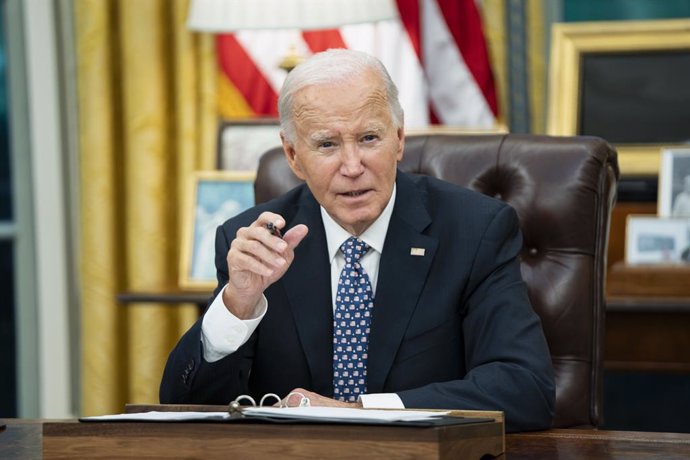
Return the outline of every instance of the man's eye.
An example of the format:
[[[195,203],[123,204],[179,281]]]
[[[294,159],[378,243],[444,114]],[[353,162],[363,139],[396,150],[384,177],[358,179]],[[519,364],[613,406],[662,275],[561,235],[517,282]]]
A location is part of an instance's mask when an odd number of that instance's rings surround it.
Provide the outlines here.
[[[330,148],[334,146],[335,145],[333,142],[329,141],[323,141],[325,142],[321,142],[319,145],[320,148]]]
[[[368,134],[362,137],[362,139],[363,142],[370,142],[374,141],[378,139],[378,136],[373,134]]]

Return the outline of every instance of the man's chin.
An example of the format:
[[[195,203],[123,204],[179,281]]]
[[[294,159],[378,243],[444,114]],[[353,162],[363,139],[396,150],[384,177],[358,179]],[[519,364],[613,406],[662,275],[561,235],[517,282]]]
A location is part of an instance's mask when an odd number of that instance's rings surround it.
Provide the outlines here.
[[[374,216],[370,213],[360,213],[354,214],[350,213],[346,214],[342,213],[340,215],[332,216],[335,221],[343,228],[353,235],[359,235],[365,231],[375,220],[377,216]]]

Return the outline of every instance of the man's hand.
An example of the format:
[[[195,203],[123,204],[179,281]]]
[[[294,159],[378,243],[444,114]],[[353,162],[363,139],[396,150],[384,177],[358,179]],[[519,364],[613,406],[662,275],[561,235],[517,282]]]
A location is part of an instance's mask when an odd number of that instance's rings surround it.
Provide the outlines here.
[[[289,393],[291,393],[290,397],[283,400],[281,405],[291,407],[299,406],[302,395],[310,400],[310,406],[343,407],[354,408],[362,408],[363,406],[361,402],[345,402],[325,397],[313,392],[300,388],[296,388]]]
[[[223,301],[226,307],[232,314],[241,319],[247,319],[255,316],[254,308],[258,303],[264,290],[284,275],[294,259],[294,249],[308,233],[308,229],[304,224],[297,225],[286,232],[282,239],[267,229],[269,223],[273,224],[276,228],[281,229],[285,226],[285,221],[280,215],[264,211],[250,226],[239,229],[235,238],[232,243],[227,255],[229,282],[223,294]]]

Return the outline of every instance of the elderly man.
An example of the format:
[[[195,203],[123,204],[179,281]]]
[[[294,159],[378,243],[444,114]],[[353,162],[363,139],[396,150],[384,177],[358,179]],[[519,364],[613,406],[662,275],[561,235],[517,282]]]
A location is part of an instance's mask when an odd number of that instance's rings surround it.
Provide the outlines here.
[[[363,53],[346,50],[331,50],[314,56],[290,72],[281,91],[279,103],[284,151],[292,171],[307,184],[228,220],[217,231],[216,247],[217,289],[207,312],[181,339],[168,360],[160,390],[161,403],[227,403],[243,393],[258,397],[269,392],[284,396],[296,390],[309,397],[312,405],[503,410],[509,431],[549,428],[552,420],[555,394],[550,356],[538,316],[532,310],[520,272],[518,256],[522,242],[515,211],[502,202],[432,178],[405,174],[396,169],[404,148],[403,114],[394,84],[380,61]]]

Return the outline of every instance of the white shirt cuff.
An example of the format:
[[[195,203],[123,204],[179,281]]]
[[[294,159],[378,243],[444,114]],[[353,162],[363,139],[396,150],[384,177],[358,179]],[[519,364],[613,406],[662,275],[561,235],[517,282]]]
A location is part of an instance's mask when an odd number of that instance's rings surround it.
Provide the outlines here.
[[[267,298],[262,296],[255,310],[260,312],[256,318],[246,320],[242,320],[230,313],[223,303],[223,292],[227,286],[220,291],[207,310],[202,321],[201,339],[204,359],[208,362],[215,362],[237,351],[251,336],[263,318],[267,310]]]
[[[364,408],[391,409],[404,409],[405,407],[399,396],[395,393],[382,393],[378,394],[372,394],[360,395],[359,398]]]

